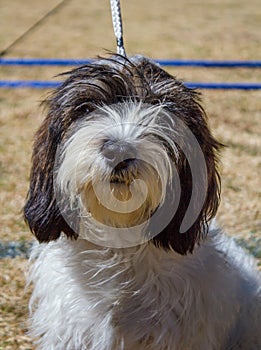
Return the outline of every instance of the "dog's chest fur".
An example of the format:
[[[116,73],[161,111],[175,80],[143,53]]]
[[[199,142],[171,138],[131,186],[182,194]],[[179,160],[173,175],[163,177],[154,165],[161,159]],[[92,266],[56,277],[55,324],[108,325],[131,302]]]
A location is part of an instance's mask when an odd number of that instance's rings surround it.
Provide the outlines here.
[[[106,248],[97,248],[84,241],[69,242],[62,239],[43,248],[33,268],[32,277],[36,287],[31,301],[41,300],[33,317],[35,336],[45,334],[42,339],[43,349],[48,348],[47,344],[53,344],[55,350],[63,349],[78,350],[121,350],[177,350],[185,349],[194,350],[210,350],[210,344],[214,344],[211,349],[231,349],[226,345],[230,340],[225,335],[236,326],[237,316],[241,313],[240,304],[249,281],[240,280],[238,275],[231,275],[231,265],[235,263],[233,255],[226,261],[219,242],[219,253],[215,247],[215,242],[210,239],[192,254],[185,257],[172,252],[157,248],[152,244],[117,251]],[[231,284],[225,283],[229,277]]]

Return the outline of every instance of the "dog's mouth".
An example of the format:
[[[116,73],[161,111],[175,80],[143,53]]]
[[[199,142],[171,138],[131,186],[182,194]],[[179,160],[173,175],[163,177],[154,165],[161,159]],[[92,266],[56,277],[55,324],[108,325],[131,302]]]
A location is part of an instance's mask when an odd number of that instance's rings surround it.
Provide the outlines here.
[[[128,185],[128,180],[115,177],[116,176],[113,176],[110,181],[111,184],[117,184]]]
[[[138,167],[137,160],[134,158],[129,158],[123,161],[122,161],[116,165],[111,174],[110,181],[111,184],[122,185],[124,185],[129,186],[133,181],[134,180],[138,178]]]
[[[110,183],[112,184],[125,185],[127,186],[131,184],[136,178],[137,177],[127,174],[129,175],[123,175],[125,176],[119,175],[112,175],[110,179]]]
[[[84,209],[97,221],[105,225],[116,228],[125,228],[140,225],[150,218],[152,214],[159,205],[162,196],[162,187],[160,179],[156,171],[153,167],[148,166],[141,159],[129,158],[120,162],[113,167],[111,165],[109,175],[99,180],[97,177],[93,181],[89,181],[84,187],[82,193],[81,198]]]

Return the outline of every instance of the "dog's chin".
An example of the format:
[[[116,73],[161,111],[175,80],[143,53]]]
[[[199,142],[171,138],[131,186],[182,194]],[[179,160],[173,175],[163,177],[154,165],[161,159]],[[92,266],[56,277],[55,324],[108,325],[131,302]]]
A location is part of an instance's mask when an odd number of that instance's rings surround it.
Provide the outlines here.
[[[84,207],[84,210],[88,212],[96,222],[110,227],[121,228],[128,228],[144,224],[152,215],[160,204],[162,197],[161,185],[158,179],[154,179],[149,183],[144,181],[144,179],[136,178],[130,176],[124,177],[113,174],[108,182],[98,181],[96,183],[90,182],[86,185],[81,193],[81,202]]]
[[[124,181],[119,179],[114,179],[110,181],[110,187],[111,193],[117,200],[121,201],[123,205],[127,203],[126,202],[130,201],[132,197],[131,186],[131,185],[133,181],[128,180]]]

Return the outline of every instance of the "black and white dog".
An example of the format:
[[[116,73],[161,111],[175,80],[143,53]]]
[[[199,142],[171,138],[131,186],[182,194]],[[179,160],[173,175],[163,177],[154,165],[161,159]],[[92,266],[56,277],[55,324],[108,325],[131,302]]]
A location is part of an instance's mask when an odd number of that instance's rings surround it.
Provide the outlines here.
[[[210,133],[197,91],[188,88],[148,59],[138,56],[127,59],[116,55],[108,59],[98,59],[89,65],[73,70],[64,82],[47,101],[48,113],[35,138],[29,193],[24,211],[26,221],[41,244],[35,247],[32,256],[33,263],[30,280],[35,284],[31,301],[32,321],[31,332],[41,350],[230,350],[235,349],[254,350],[261,349],[261,302],[260,277],[255,268],[255,261],[217,228],[213,220],[219,204],[220,184],[217,168],[217,156],[221,146]]]

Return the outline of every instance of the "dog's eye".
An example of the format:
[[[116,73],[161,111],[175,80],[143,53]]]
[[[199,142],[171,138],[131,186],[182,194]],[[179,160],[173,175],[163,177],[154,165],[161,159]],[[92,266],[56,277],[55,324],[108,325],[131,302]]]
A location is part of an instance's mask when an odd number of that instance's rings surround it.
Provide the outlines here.
[[[79,117],[90,113],[95,109],[93,105],[88,101],[87,102],[85,98],[84,100],[80,99],[82,100],[77,100],[74,105],[73,111],[76,116]]]
[[[80,105],[75,108],[75,110],[77,113],[86,114],[90,112],[89,107],[86,103],[84,103]]]

